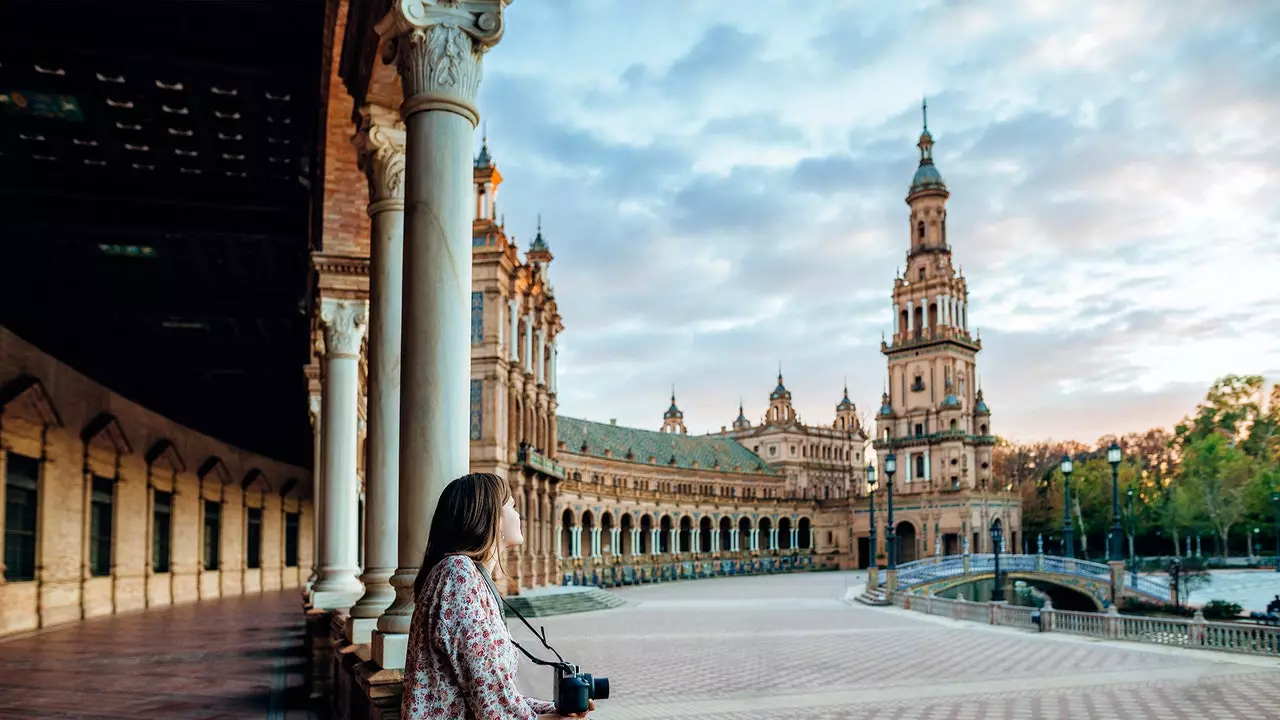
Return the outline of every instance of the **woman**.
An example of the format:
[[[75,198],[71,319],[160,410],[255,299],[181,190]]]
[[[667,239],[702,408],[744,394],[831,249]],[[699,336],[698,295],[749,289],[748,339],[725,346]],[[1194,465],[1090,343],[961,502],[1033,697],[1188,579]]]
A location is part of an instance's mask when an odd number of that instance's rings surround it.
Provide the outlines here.
[[[524,697],[516,687],[518,657],[499,606],[483,573],[493,576],[502,552],[523,543],[519,516],[505,480],[495,474],[477,473],[456,478],[443,491],[432,519],[425,556],[414,586],[416,604],[409,635],[401,715],[405,720],[534,720],[538,718],[584,717],[556,715],[553,703]]]

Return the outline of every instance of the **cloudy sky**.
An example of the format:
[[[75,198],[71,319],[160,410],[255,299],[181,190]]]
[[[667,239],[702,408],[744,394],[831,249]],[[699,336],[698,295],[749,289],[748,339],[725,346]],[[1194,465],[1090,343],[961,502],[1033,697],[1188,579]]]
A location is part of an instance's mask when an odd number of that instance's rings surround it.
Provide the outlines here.
[[[977,1],[523,0],[509,7],[507,37],[487,58],[481,102],[492,151],[506,179],[498,204],[522,248],[531,238],[539,211],[555,258],[551,273],[565,324],[560,353],[560,413],[656,429],[673,383],[691,433],[717,430],[735,417],[740,396],[753,421],[763,414],[779,362],[805,422],[830,423],[846,376],[851,396],[867,417],[877,405],[887,367],[878,344],[891,319],[890,287],[908,246],[906,191],[916,166],[921,97],[927,96],[937,164],[950,189],[949,241],[970,285],[970,325],[981,329],[980,373],[998,432],[1015,439],[1079,438],[1171,424],[1190,411],[1214,377],[1233,372],[1280,375],[1280,4],[1266,0]]]

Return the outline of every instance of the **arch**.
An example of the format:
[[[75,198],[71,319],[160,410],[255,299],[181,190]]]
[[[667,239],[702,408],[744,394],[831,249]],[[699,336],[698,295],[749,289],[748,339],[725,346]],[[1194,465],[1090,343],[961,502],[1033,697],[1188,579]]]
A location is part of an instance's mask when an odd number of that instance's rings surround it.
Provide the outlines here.
[[[779,532],[779,545],[780,549],[788,550],[792,549],[791,534],[791,519],[788,517],[784,517],[779,520],[778,526]]]
[[[602,513],[600,520],[600,552],[603,554],[614,555],[618,555],[618,548],[614,547],[613,542],[613,531],[615,522],[612,512],[607,510]],[[604,553],[604,547],[607,543],[609,547],[608,553]]]
[[[652,544],[653,519],[650,514],[646,513],[640,518],[640,554],[651,554],[653,549]]]
[[[131,446],[117,418],[112,414],[103,412],[99,414],[82,429],[81,436],[86,451],[96,443],[104,443],[114,452],[119,455],[128,454],[132,452]]]
[[[957,419],[953,418],[949,421],[949,430],[953,432],[957,430],[958,424]]]
[[[659,553],[667,553],[672,551],[670,540],[671,530],[673,526],[673,520],[669,514],[664,514],[660,520],[658,542],[659,540]]]
[[[928,308],[929,316],[929,328],[936,328],[938,323],[938,307],[937,303],[930,303]]]
[[[581,525],[584,531],[589,531],[595,527],[595,517],[591,510],[583,510],[581,518]]]
[[[980,425],[980,435],[984,435],[984,436],[988,434],[988,427],[985,423]]]
[[[922,221],[918,221],[916,228],[916,234],[917,244],[924,244],[926,240],[926,224]]]
[[[732,522],[728,516],[721,516],[719,523],[719,541],[718,550],[727,551],[731,546],[731,540]]]
[[[680,518],[678,539],[679,537],[679,544],[678,551],[683,553],[692,551],[692,528],[693,526],[692,519],[687,515]]]
[[[562,558],[568,558],[573,557],[572,546],[573,548],[573,530],[577,525],[573,512],[570,508],[566,508],[562,513],[561,522],[562,529],[560,533],[560,554]]]
[[[905,336],[908,332],[909,315],[907,310],[900,310],[899,327],[898,334]]]
[[[770,550],[774,549],[772,541],[772,522],[768,516],[760,519],[758,524],[760,529],[761,544],[765,549]]]
[[[240,484],[242,491],[247,491],[254,487],[261,492],[267,492],[271,489],[264,473],[259,468],[253,468],[245,475]]]
[[[895,530],[897,549],[897,563],[901,564],[913,561],[918,558],[918,551],[917,532],[915,526],[909,521],[904,520],[897,523]]]
[[[173,473],[181,473],[186,471],[186,463],[178,452],[172,442],[167,439],[161,439],[156,441],[146,453],[145,460],[147,465],[150,469],[162,460]]]
[[[1001,577],[1005,582],[1022,581],[1049,596],[1055,610],[1069,610],[1079,612],[1099,612],[1104,610],[1104,603],[1100,598],[1080,587],[1072,587],[1048,577],[1018,572],[1002,573]],[[973,588],[966,595],[969,600],[979,599],[981,589],[990,592],[989,587],[995,577],[993,572],[958,576],[954,582],[934,591],[935,595],[941,597],[954,597],[966,589]]]
[[[232,476],[229,470],[220,457],[216,456],[209,456],[200,466],[197,471],[198,478],[202,482],[211,475],[217,480],[223,484],[230,484],[232,481]]]
[[[290,477],[283,482],[278,492],[278,495],[283,498],[293,497],[301,499],[301,494],[294,495],[293,493],[295,489],[300,489],[300,483],[298,478],[294,477]]]
[[[923,312],[924,310],[923,306],[914,307],[914,333],[916,338],[921,337],[922,333],[923,321],[924,316]]]
[[[811,548],[813,544],[812,537],[811,520],[807,517],[801,517],[797,524],[797,543],[798,549],[805,550]]]
[[[709,553],[713,551],[712,536],[714,529],[712,518],[704,515],[699,522],[699,543],[698,552],[705,553]]]
[[[15,409],[26,407],[32,416],[40,419],[41,424],[47,427],[63,428],[64,424],[51,396],[41,381],[33,375],[23,374],[13,379],[0,388],[0,415],[3,415],[10,410],[11,404]]]
[[[632,536],[635,523],[631,513],[624,513],[620,515],[620,544],[619,553],[625,555],[631,555],[635,554],[635,548],[633,547]]]

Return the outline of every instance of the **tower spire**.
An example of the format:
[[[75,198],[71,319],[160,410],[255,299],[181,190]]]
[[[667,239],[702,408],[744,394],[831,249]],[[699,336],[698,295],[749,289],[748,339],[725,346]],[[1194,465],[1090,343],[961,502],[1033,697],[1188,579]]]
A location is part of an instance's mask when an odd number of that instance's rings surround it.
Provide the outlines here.
[[[922,99],[922,108],[923,128],[924,132],[928,133],[927,120],[927,97]]]

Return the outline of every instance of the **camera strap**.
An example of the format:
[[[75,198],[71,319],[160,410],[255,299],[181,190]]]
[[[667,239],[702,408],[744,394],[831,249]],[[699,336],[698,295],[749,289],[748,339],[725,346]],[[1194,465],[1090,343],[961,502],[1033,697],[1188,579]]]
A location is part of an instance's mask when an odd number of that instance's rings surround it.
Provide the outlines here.
[[[509,610],[539,639],[543,646],[556,655],[558,662],[548,661],[535,656],[512,638],[510,640],[514,646],[532,662],[538,665],[554,667],[560,667],[572,672],[571,667],[546,640],[545,628],[536,629],[513,607],[503,599],[486,568],[477,561],[476,566],[486,583],[500,610],[504,607]]]

